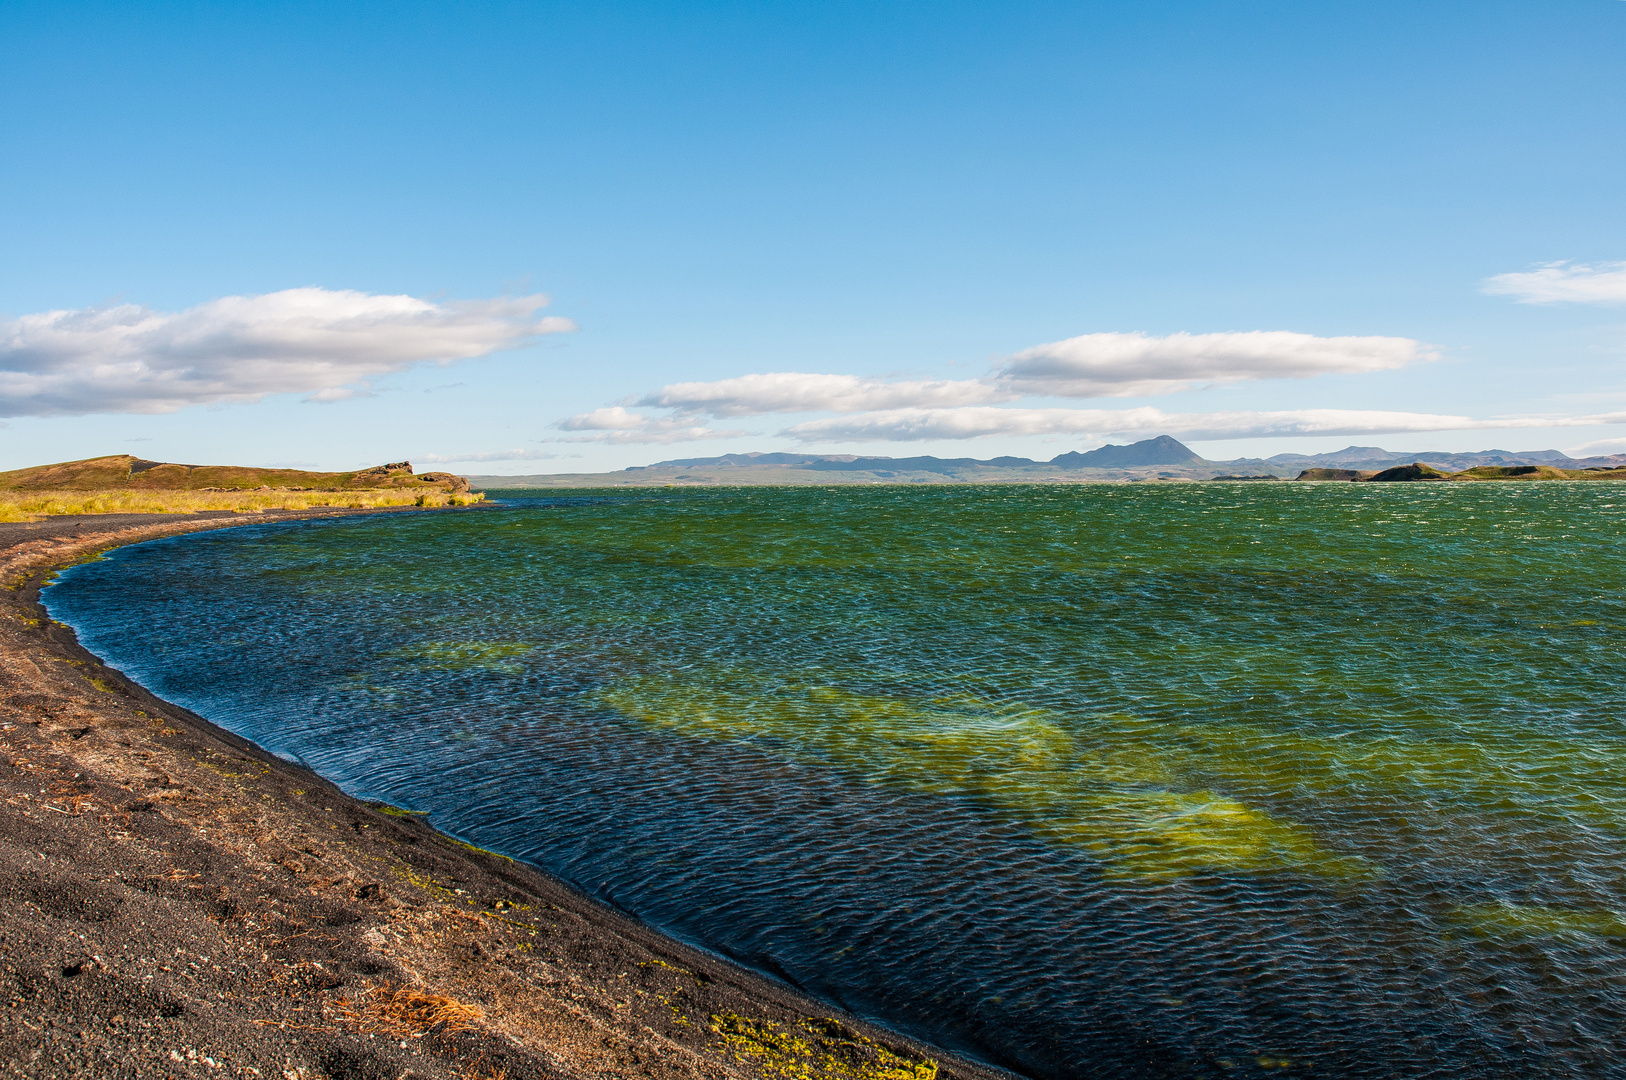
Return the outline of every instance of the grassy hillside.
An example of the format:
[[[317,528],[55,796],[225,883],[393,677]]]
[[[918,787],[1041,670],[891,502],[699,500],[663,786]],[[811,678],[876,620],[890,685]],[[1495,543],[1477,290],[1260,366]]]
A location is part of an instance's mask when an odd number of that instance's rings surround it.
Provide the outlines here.
[[[414,474],[408,461],[351,472],[314,472],[291,469],[270,469],[235,466],[189,465],[149,461],[125,454],[34,467],[0,473],[0,491],[236,491],[262,489],[294,491],[335,491],[402,488],[445,491],[468,491],[468,480],[453,474],[437,472]]]
[[[316,507],[360,507],[469,505],[484,498],[481,493],[470,492],[468,479],[453,474],[434,472],[415,474],[407,461],[350,472],[331,473],[230,466],[200,466],[155,462],[122,454],[0,473],[0,521],[29,520],[44,515],[131,513],[255,512],[277,509],[301,510]]]

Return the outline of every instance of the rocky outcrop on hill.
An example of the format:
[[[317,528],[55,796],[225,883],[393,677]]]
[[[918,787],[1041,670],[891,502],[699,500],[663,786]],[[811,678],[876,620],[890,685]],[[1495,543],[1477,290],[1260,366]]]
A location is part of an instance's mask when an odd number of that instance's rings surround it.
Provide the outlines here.
[[[372,467],[353,474],[348,486],[386,487],[395,486],[415,486],[419,484],[446,485],[446,489],[452,491],[469,491],[470,484],[467,478],[446,472],[433,472],[414,474],[410,462],[400,462]]]
[[[1351,469],[1323,468],[1310,468],[1302,471],[1295,479],[1299,481],[1332,481],[1355,482],[1371,479],[1377,473],[1370,471],[1363,471]]]
[[[1456,475],[1460,478],[1467,479],[1497,480],[1508,479],[1571,479],[1570,473],[1563,469],[1551,466],[1533,465],[1519,465],[1517,466],[1484,466],[1467,469]],[[1581,471],[1590,472],[1615,471],[1610,469],[1590,469]]]
[[[1416,462],[1406,465],[1398,466],[1383,470],[1368,478],[1365,482],[1400,482],[1450,479],[1450,475],[1420,462]]]
[[[1626,478],[1626,467],[1605,466],[1582,469],[1568,469],[1545,465],[1478,466],[1451,473],[1442,472],[1423,462],[1415,462],[1375,472],[1343,469],[1317,468],[1303,470],[1295,479],[1301,481],[1386,482],[1433,481],[1621,480]]]

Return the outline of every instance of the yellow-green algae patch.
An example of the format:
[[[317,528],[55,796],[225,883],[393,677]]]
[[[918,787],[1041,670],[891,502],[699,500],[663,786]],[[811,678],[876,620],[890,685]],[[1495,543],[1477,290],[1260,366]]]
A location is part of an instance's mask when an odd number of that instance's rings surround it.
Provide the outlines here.
[[[791,758],[836,767],[878,786],[967,797],[1018,821],[1052,842],[1082,846],[1097,856],[1110,876],[1156,880],[1210,871],[1284,872],[1343,879],[1374,876],[1378,870],[1367,861],[1328,850],[1307,827],[1207,788],[1183,784],[1181,762],[1153,751],[1143,738],[1124,738],[1127,718],[1104,718],[1094,731],[1070,731],[1056,714],[958,695],[917,702],[825,685],[743,686],[738,678],[711,680],[689,674],[682,682],[655,673],[624,680],[601,691],[598,700],[628,718],[690,737],[721,740],[754,737],[774,740],[774,751]]]
[[[382,802],[370,801],[365,804],[372,809],[388,816],[405,818],[424,817],[428,815],[430,811],[410,810]]]
[[[1100,856],[1107,874],[1152,880],[1205,871],[1290,872],[1341,880],[1380,874],[1382,827],[1357,841],[1371,858],[1331,851],[1308,827],[1283,815],[1283,806],[1330,803],[1360,810],[1363,820],[1378,824],[1404,807],[1429,806],[1440,823],[1514,817],[1620,833],[1626,798],[1617,780],[1626,757],[1617,746],[1527,732],[1517,741],[1492,738],[1484,731],[1429,722],[1402,736],[1378,723],[1371,731],[1299,729],[1257,722],[1148,718],[1119,713],[1080,715],[957,693],[922,699],[725,668],[690,668],[625,677],[598,691],[596,701],[637,722],[697,739],[754,739],[782,757],[841,769],[877,786],[970,797],[1054,842],[1080,845]],[[1568,797],[1552,798],[1553,777],[1567,777]]]
[[[734,1059],[754,1067],[763,1075],[784,1080],[935,1080],[939,1067],[931,1060],[900,1055],[848,1029],[832,1018],[805,1019],[794,1027],[726,1012],[711,1016],[711,1029]]]
[[[491,856],[509,862],[515,861],[511,857],[495,851],[465,842],[454,837],[446,836],[443,840],[452,845],[476,853]]]
[[[1584,935],[1614,940],[1626,940],[1626,920],[1616,913],[1605,910],[1582,910],[1536,905],[1494,904],[1464,906],[1454,909],[1449,916],[1450,922],[1480,937],[1507,940]]]

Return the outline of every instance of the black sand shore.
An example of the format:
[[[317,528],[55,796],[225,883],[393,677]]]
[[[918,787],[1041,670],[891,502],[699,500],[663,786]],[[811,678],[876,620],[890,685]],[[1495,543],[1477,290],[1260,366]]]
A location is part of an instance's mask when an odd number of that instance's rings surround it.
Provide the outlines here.
[[[102,664],[39,607],[39,589],[55,570],[111,547],[181,532],[263,521],[357,513],[323,510],[252,515],[120,515],[0,525],[0,901],[0,1073],[19,1076],[344,1078],[773,1077],[779,1080],[915,1080],[1003,1076],[843,1016],[774,981],[675,942],[532,869],[461,844],[407,815],[355,801],[324,780],[151,695]]]

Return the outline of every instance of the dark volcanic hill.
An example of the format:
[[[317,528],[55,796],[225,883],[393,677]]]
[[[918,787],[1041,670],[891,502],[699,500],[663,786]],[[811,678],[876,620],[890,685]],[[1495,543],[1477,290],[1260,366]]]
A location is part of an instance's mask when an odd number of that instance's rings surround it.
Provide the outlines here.
[[[1124,446],[1107,445],[1085,453],[1071,452],[1052,459],[1050,464],[1064,468],[1123,468],[1204,464],[1206,460],[1178,441],[1168,436],[1161,436]]]

